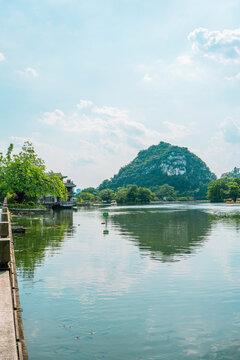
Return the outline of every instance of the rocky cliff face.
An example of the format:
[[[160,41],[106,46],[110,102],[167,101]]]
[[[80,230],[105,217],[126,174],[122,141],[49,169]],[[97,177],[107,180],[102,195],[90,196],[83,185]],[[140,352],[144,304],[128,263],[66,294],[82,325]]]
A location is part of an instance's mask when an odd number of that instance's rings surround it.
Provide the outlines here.
[[[168,184],[173,186],[181,192],[197,189],[202,184],[208,183],[212,180],[216,179],[216,177],[202,160],[186,148],[175,146],[161,141],[158,145],[151,146],[146,150],[140,151],[135,159],[131,163],[120,169],[119,173],[109,180],[105,180],[99,187],[100,189],[109,188],[115,189],[118,187],[124,187],[130,184],[135,184],[139,186],[151,187],[157,185]]]

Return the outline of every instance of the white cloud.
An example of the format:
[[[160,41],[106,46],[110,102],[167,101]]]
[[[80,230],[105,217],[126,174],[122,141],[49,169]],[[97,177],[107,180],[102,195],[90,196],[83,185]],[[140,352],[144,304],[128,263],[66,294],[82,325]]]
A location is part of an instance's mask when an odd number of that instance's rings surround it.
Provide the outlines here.
[[[238,124],[233,120],[231,118],[227,118],[225,121],[220,124],[221,133],[222,133],[224,140],[228,143],[239,143],[240,145],[240,124]]]
[[[218,174],[219,177],[223,172],[231,171],[235,166],[240,167],[240,160],[239,156],[240,152],[240,121],[237,122],[230,118],[226,118],[220,125],[216,133],[210,138],[205,150],[199,155],[207,163],[211,170]]]
[[[141,79],[142,83],[147,83],[158,86],[164,86],[165,89],[169,87],[174,86],[178,83],[182,81],[186,81],[190,83],[194,81],[201,81],[207,78],[206,75],[206,71],[203,66],[200,62],[193,58],[192,54],[185,54],[177,57],[171,62],[167,63],[162,60],[158,60],[154,62],[150,65],[146,65],[142,64],[137,67],[138,72],[141,74]]]
[[[52,127],[56,133],[56,138],[60,138],[64,132],[64,138],[68,145],[66,153],[61,156],[62,161],[60,165],[65,173],[73,174],[76,179],[81,179],[81,184],[88,185],[99,185],[104,178],[108,178],[114,175],[118,171],[120,167],[126,164],[130,161],[137,155],[138,151],[161,141],[169,141],[173,142],[180,138],[184,138],[190,134],[193,130],[193,125],[191,124],[187,127],[180,124],[177,125],[170,122],[161,122],[166,130],[161,132],[150,129],[141,123],[130,119],[128,111],[113,107],[107,106],[99,107],[91,103],[90,112],[87,107],[87,113],[83,113],[82,109],[78,112],[73,112],[67,114],[58,109],[51,112],[46,112],[39,121],[45,126]],[[56,150],[55,154],[63,153]]]
[[[235,74],[237,75],[231,76],[227,76],[226,75],[225,80],[231,81],[240,80],[240,73]]]
[[[38,73],[34,68],[30,67],[29,67],[24,70],[18,70],[17,72],[21,75],[28,77],[30,77],[34,78],[38,77],[39,74]]]
[[[229,81],[240,80],[240,72],[233,76],[227,76],[223,73],[221,77],[213,75],[216,74],[208,62],[202,60],[209,59],[224,65],[228,65],[240,64],[240,29],[231,30],[227,29],[222,31],[211,31],[205,28],[197,28],[189,34],[188,38],[192,43],[192,47],[187,52],[177,56],[172,61],[168,62],[161,59],[155,61],[149,64],[144,64],[142,63],[136,66],[136,70],[141,76],[141,82],[147,84],[151,84],[151,88],[155,87],[167,89],[174,87],[179,84],[182,88],[183,82],[194,83],[200,83],[205,81],[209,84],[211,80],[215,81],[219,81],[219,77]]]
[[[91,107],[93,104],[93,102],[91,101],[81,99],[79,103],[78,105],[77,103],[77,107],[80,111],[81,110],[85,108]]]
[[[2,54],[4,53],[0,53],[0,62],[7,60],[6,59],[4,55]]]
[[[47,279],[48,283],[48,288],[57,291],[57,294],[65,289],[71,278],[77,284],[86,284],[91,289],[91,283],[95,285],[96,289],[95,291],[104,294],[105,298],[109,296],[121,296],[130,291],[131,287],[140,281],[148,277],[149,273],[157,269],[157,263],[152,261],[149,256],[145,256],[142,260],[139,270],[141,277],[129,276],[129,272],[128,270],[131,263],[131,254],[122,246],[122,242],[120,241],[111,242],[102,237],[101,242],[94,243],[94,235],[95,227],[90,225],[85,225],[81,222],[81,233],[87,232],[88,236],[88,240],[79,242],[73,245],[69,244],[68,248],[72,246],[75,251],[80,254],[78,258],[75,258],[70,269],[61,268],[62,274],[57,278],[49,276]],[[80,295],[79,300],[83,303],[90,304],[94,304],[95,298],[90,291]],[[99,259],[96,261],[88,262],[86,254],[91,253],[92,259]],[[115,272],[109,272],[109,263],[115,264]],[[114,231],[115,238],[118,238],[118,234],[119,230],[118,229]],[[105,256],[99,257],[99,253],[104,250]],[[115,256],[110,256],[110,254],[115,254]],[[133,243],[131,246],[134,247]]]
[[[164,121],[163,123],[165,124],[168,129],[168,133],[165,133],[165,137],[167,134],[167,137],[171,140],[173,140],[183,138],[190,135],[193,131],[195,124],[194,122],[191,123],[187,126],[170,122],[168,121]]]
[[[143,82],[151,82],[153,80],[151,76],[149,74],[145,74],[142,79]]]
[[[40,121],[44,123],[49,125],[53,125],[57,123],[59,124],[63,119],[64,117],[64,113],[60,110],[57,109],[52,112],[45,112],[43,117]]]
[[[121,110],[115,107],[103,106],[105,107],[94,107],[89,115],[76,113],[76,112],[66,115],[62,111],[57,109],[52,112],[46,112],[40,120],[40,122],[53,126],[65,132],[80,134],[92,140],[101,137],[105,137],[106,140],[114,139],[114,144],[118,138],[118,141],[126,142],[134,140],[136,143],[143,144],[146,140],[146,138],[151,137],[156,141],[160,140],[161,134],[155,131],[150,131],[141,123],[133,121],[128,118],[128,114],[126,110]]]
[[[56,127],[56,129],[71,133],[80,134],[91,141],[99,141],[100,137],[109,144],[112,143],[116,149],[116,141],[119,143],[126,143],[135,148],[140,148],[161,140],[170,140],[181,138],[187,136],[191,133],[193,127],[191,123],[188,127],[182,125],[164,121],[162,123],[167,129],[166,133],[148,129],[145,125],[136,121],[130,119],[126,110],[122,110],[115,107],[110,107],[106,106],[102,107],[98,107],[94,106],[90,114],[79,114],[76,112],[66,115],[61,110],[57,109],[52,112],[46,112],[39,121],[45,124]]]
[[[169,71],[171,75],[174,79],[178,79],[188,81],[190,82],[198,80],[198,81],[203,79],[206,78],[206,72],[202,65],[198,62],[193,60],[191,56],[187,54],[184,55],[180,56],[178,56],[169,66]]]
[[[206,57],[224,64],[224,65],[231,64],[236,64],[240,63],[240,28],[234,30],[226,29],[222,31],[214,30],[216,31],[211,31],[205,28],[197,28],[188,35],[188,39],[193,42],[192,47],[193,51],[199,51]]]
[[[141,72],[146,72],[150,70],[150,67],[145,65],[145,64],[142,63],[142,64],[137,65],[136,67],[136,71]]]
[[[121,110],[115,107],[104,106],[102,107],[95,107],[93,110],[93,112],[99,114],[106,115],[110,117],[116,117],[120,118],[128,116],[127,115],[127,111],[125,110]]]
[[[82,179],[80,171],[76,170],[74,165],[73,165],[76,160],[76,154],[72,151],[70,147],[58,146],[54,144],[50,144],[43,140],[39,140],[34,137],[16,137],[12,136],[10,139],[11,143],[13,143],[15,152],[19,152],[22,146],[25,141],[28,141],[32,143],[36,152],[45,162],[47,170],[51,170],[56,172],[60,172],[64,175],[72,178],[76,181],[78,186],[81,186],[81,181]],[[91,181],[91,179],[86,178],[86,181]]]
[[[176,58],[176,62],[182,65],[187,65],[192,64],[192,60],[190,56],[188,54],[184,54],[186,55],[179,56]]]
[[[209,84],[210,80],[219,81],[219,74],[215,77],[211,67],[207,66],[207,62],[202,60],[206,58],[225,65],[236,64],[240,64],[240,29],[231,30],[227,29],[222,31],[211,31],[205,28],[197,28],[188,35],[188,40],[192,41],[192,46],[190,50],[184,54],[178,55],[176,58],[169,62],[164,61],[161,59],[155,61],[150,64],[144,64],[142,63],[136,66],[136,70],[141,76],[141,82],[147,84],[147,83],[151,84],[151,88],[154,86],[168,88],[174,87],[179,84],[183,86],[182,81],[187,82],[190,84],[194,82],[197,83],[207,81]],[[222,78],[229,81],[240,80],[240,72],[235,75],[233,76],[227,76],[223,74]]]

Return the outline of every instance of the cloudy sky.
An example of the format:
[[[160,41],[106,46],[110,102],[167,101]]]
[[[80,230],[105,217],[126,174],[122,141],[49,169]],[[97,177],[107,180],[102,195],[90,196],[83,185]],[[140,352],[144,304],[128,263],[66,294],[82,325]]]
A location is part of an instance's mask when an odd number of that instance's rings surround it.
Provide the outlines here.
[[[217,175],[240,165],[240,24],[239,20],[240,2],[236,0],[87,0],[0,0],[0,111],[1,127],[0,148],[4,151],[9,143],[13,142],[17,151],[25,139],[31,141],[49,169],[60,171],[74,179],[78,187],[95,186],[118,171],[120,167],[132,160],[140,150],[163,141],[188,148],[202,158]]]

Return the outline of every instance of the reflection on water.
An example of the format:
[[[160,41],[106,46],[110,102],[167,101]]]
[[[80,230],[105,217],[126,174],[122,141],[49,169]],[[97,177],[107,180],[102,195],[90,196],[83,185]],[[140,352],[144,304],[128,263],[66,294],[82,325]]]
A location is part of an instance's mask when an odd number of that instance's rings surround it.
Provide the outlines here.
[[[73,234],[73,215],[72,211],[65,210],[67,211],[56,212],[35,216],[27,216],[17,217],[17,224],[26,227],[26,232],[24,235],[20,234],[14,234],[16,258],[16,263],[19,273],[24,277],[33,277],[34,273],[35,267],[43,264],[47,252],[49,256],[53,256],[61,247],[64,240],[64,236],[68,232],[69,236]],[[12,225],[14,225],[15,216],[12,219]]]
[[[231,228],[235,228],[237,232],[238,231],[240,230],[240,213],[235,213],[235,212],[231,214],[221,214],[223,213],[215,214],[209,214],[209,217],[211,221],[214,225],[220,222],[226,226],[228,226]]]
[[[70,211],[21,218],[13,217],[14,222],[23,225],[27,228],[26,234],[14,236],[23,319],[30,359],[37,360],[57,360],[62,359],[77,360],[102,359],[123,360],[158,360],[239,359],[240,351],[240,243],[239,239],[240,207],[204,204],[206,205],[181,205],[109,208],[108,233],[104,235],[103,213],[107,209],[81,209],[75,213]]]
[[[211,227],[211,221],[208,214],[204,212],[191,210],[187,212],[179,210],[172,211],[160,210],[155,210],[149,211],[145,211],[117,212],[111,216],[111,220],[115,226],[120,227],[122,235],[130,237],[139,246],[140,250],[150,250],[153,259],[160,260],[164,262],[172,261],[175,259],[174,255],[190,254],[196,246],[200,246]]]
[[[239,358],[240,358],[240,355],[239,340],[236,339],[236,340],[232,342],[236,344],[232,344],[229,346],[225,344],[224,343],[219,345],[220,349],[220,350],[215,351],[217,350],[213,347],[212,351],[211,351],[202,357],[201,358],[201,359],[206,360],[233,360]]]

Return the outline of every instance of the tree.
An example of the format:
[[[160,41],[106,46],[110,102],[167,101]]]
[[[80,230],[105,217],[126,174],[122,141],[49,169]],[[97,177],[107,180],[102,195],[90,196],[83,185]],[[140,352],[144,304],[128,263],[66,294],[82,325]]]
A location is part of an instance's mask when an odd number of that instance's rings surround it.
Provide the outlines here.
[[[62,200],[67,200],[67,190],[64,184],[60,175],[55,173],[51,171],[47,174],[46,183],[46,187],[45,194],[52,195],[55,197],[59,198]]]
[[[240,188],[237,182],[236,181],[232,181],[228,183],[228,193],[230,198],[235,202],[238,197],[240,193]]]
[[[228,178],[232,178],[237,179],[235,178],[240,178],[240,168],[234,167],[234,169],[230,172],[223,173],[221,176],[222,179]]]
[[[82,199],[85,202],[91,202],[95,201],[95,197],[92,193],[84,192],[79,193],[81,194],[77,194],[77,199],[81,201]]]
[[[227,196],[228,187],[227,182],[226,180],[221,180],[215,180],[211,182],[208,188],[207,197],[210,201],[211,202],[223,202],[224,200]]]
[[[174,187],[167,184],[163,184],[165,185],[157,186],[153,187],[152,189],[158,198],[162,200],[174,200],[177,196],[177,192]]]
[[[101,190],[99,193],[99,196],[102,201],[110,202],[114,197],[114,193],[112,189],[103,189],[105,190]]]
[[[82,193],[84,192],[94,194],[92,195],[97,196],[99,192],[98,191],[96,188],[92,187],[89,187],[84,189],[83,188]]]
[[[126,199],[128,203],[135,203],[138,195],[138,189],[137,185],[128,185],[127,190],[128,190],[126,195]]]
[[[60,178],[52,172],[48,176],[45,172],[46,168],[43,160],[37,156],[31,143],[27,141],[22,147],[22,151],[18,154],[12,155],[13,147],[12,143],[9,147],[5,157],[0,153],[0,184],[1,198],[9,194],[15,194],[15,199],[20,203],[31,201],[36,202],[41,196],[51,194],[64,200],[66,199],[66,190],[64,185]]]
[[[127,195],[128,189],[126,188],[118,188],[118,190],[115,194],[115,200],[116,200],[118,204],[125,204],[127,201]]]
[[[141,204],[146,203],[144,204],[150,203],[151,199],[155,196],[154,195],[151,191],[152,190],[143,187],[139,187],[138,189],[136,202],[139,203],[143,203]]]
[[[197,200],[205,200],[207,197],[208,184],[200,182],[199,185],[199,186],[193,193],[194,199]],[[191,197],[191,194],[190,195]]]

